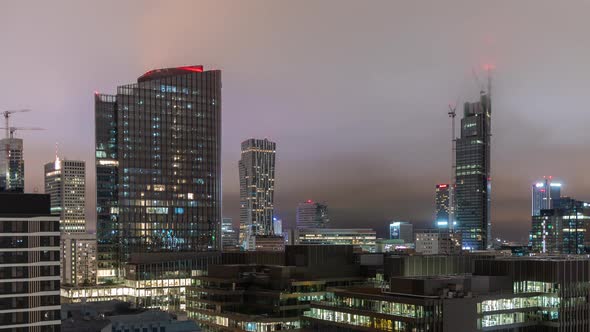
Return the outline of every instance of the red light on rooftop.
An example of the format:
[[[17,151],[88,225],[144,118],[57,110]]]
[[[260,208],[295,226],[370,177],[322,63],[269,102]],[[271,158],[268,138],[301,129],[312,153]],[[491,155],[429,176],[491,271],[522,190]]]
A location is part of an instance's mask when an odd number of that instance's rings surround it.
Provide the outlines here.
[[[187,71],[198,72],[203,72],[203,66],[201,65],[197,66],[190,66],[178,67],[178,69],[179,69]]]
[[[307,203],[311,203],[309,204],[313,203],[313,201],[308,199],[307,202]]]
[[[449,186],[446,184],[438,184],[437,187],[440,188],[446,188]]]

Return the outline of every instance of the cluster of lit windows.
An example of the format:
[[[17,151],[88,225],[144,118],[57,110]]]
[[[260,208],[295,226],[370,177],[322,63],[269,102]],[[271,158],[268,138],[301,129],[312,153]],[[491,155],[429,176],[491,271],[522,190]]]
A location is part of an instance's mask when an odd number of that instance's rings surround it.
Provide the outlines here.
[[[390,319],[366,316],[366,315],[348,313],[325,309],[311,308],[311,310],[305,312],[304,316],[320,320],[362,327],[373,329],[380,331],[406,331],[410,330],[410,324],[401,321],[397,321]]]
[[[275,321],[271,318],[264,318],[263,321],[243,321],[218,315],[201,312],[189,312],[189,317],[204,325],[210,323],[215,325],[237,329],[252,332],[283,331],[281,330],[293,330],[300,329],[301,325],[298,317],[292,320],[287,320],[284,318],[280,318]]]
[[[559,284],[545,282],[535,281],[521,281],[519,282],[514,282],[513,287],[514,293],[532,293],[536,292],[543,293],[554,293],[558,292],[559,288]]]
[[[561,302],[559,297],[553,296],[544,296],[523,297],[509,298],[504,299],[488,300],[482,302],[478,306],[478,312],[486,312],[508,310],[539,307],[554,308],[559,307]]]
[[[425,310],[423,306],[411,304],[377,300],[343,296],[339,296],[329,293],[328,299],[321,304],[324,305],[347,308],[361,309],[383,314],[402,316],[412,318],[423,318]]]

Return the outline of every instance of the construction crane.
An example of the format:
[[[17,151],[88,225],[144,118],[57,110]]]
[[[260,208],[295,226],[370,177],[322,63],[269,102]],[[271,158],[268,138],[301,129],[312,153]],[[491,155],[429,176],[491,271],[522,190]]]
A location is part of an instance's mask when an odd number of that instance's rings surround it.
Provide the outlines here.
[[[456,141],[456,133],[455,126],[456,108],[458,103],[458,99],[454,106],[449,104],[448,109],[449,107],[448,115],[451,120],[452,135],[451,136],[451,178],[449,192],[449,206],[448,223],[447,227],[450,229],[454,229],[455,200],[454,201],[455,179],[455,170],[456,166],[455,163]]]
[[[29,109],[20,109],[18,110],[8,110],[2,111],[2,113],[5,119],[5,125],[4,129],[6,130],[6,138],[8,138],[11,136],[12,136],[10,132],[9,118],[11,114],[32,111]]]
[[[22,130],[45,130],[45,128],[35,127],[0,127],[0,129],[4,129],[8,131],[6,132],[9,132],[9,137],[7,138],[14,138],[14,135],[17,130],[19,131]]]

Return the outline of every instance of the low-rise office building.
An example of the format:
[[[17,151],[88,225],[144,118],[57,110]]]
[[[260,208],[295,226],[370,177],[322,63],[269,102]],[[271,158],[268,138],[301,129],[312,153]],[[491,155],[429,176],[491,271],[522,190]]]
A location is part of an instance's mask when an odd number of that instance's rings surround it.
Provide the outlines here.
[[[133,331],[148,332],[196,332],[200,331],[195,322],[188,320],[181,320],[169,313],[160,310],[150,309],[133,308],[130,303],[119,301],[108,301],[104,302],[96,302],[85,304],[65,304],[62,309],[61,313],[62,323],[62,332],[129,332]]]
[[[364,281],[352,246],[286,246],[284,265],[241,264],[211,265],[207,275],[193,277],[193,285],[188,288],[187,311],[190,318],[195,319],[206,331],[253,331],[297,330],[301,328],[301,317],[304,311],[308,310],[311,301],[323,299],[327,287],[350,286]]]
[[[293,244],[298,245],[351,245],[355,247],[360,251],[369,252],[375,252],[376,248],[376,232],[371,229],[348,229],[326,228],[305,228],[301,229],[293,229]]]
[[[448,229],[428,229],[417,231],[415,235],[415,252],[425,255],[455,255],[461,253],[461,234]]]
[[[171,312],[182,312],[186,310],[186,288],[192,284],[192,278],[206,273],[208,265],[221,263],[221,254],[217,252],[202,252],[188,253],[159,253],[136,255],[132,255],[125,268],[125,278],[122,283],[112,284],[105,284],[94,286],[63,286],[61,290],[62,303],[69,303],[92,302],[114,300],[119,300],[132,303],[137,307],[159,309]]]
[[[588,295],[590,291],[590,263],[587,259],[567,257],[520,258],[493,258],[476,260],[473,275],[397,277],[391,278],[389,289],[356,287],[350,288],[328,288],[323,300],[310,303],[310,310],[305,312],[303,325],[311,330],[332,331],[467,331],[590,331],[590,305]]]
[[[258,235],[253,237],[253,244],[256,251],[263,251],[280,252],[285,250],[285,242],[283,236],[273,235]]]

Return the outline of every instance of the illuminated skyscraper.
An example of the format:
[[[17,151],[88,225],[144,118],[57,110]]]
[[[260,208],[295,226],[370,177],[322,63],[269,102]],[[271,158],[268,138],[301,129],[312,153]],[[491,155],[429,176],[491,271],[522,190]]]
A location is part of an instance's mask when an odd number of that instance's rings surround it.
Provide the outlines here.
[[[85,161],[60,160],[56,155],[55,161],[45,164],[44,168],[45,180],[45,193],[50,195],[51,213],[60,216],[60,231],[67,233],[82,233],[86,232],[85,204]]]
[[[562,184],[557,182],[553,182],[551,177],[547,178],[546,177],[542,180],[532,185],[532,216],[540,216],[543,209],[552,209],[554,206],[554,200],[561,198],[561,188]]]
[[[450,184],[437,184],[435,191],[435,210],[436,208],[435,217],[435,226],[438,228],[449,228],[449,196]]]
[[[97,199],[97,231],[99,266],[99,280],[115,276],[122,262],[126,262],[132,253],[171,252],[190,252],[216,250],[220,246],[221,202],[221,178],[220,161],[221,139],[221,74],[219,70],[204,71],[202,65],[152,70],[139,77],[136,83],[120,86],[114,96],[95,94]]]
[[[330,220],[328,214],[328,206],[324,203],[315,202],[311,200],[306,201],[298,204],[297,209],[296,220],[296,224],[297,228],[324,228],[328,227]]]
[[[0,139],[0,191],[24,192],[24,176],[25,172],[24,168],[23,149],[23,140],[19,138],[11,138]]]
[[[389,226],[389,239],[403,240],[406,243],[410,243],[414,242],[413,226],[410,222],[404,221],[392,221]]]
[[[488,92],[482,91],[478,102],[464,104],[464,115],[461,121],[461,136],[456,141],[456,181],[455,200],[457,208],[455,218],[457,223],[456,229],[461,232],[463,248],[470,250],[485,250],[491,243],[491,225],[490,218],[491,186],[490,168],[491,112],[490,83],[488,83]]]
[[[241,158],[239,162],[240,202],[240,243],[248,250],[253,250],[252,237],[258,235],[273,235],[274,190],[275,182],[275,165],[276,143],[272,142],[267,139],[249,139],[241,143]]]

